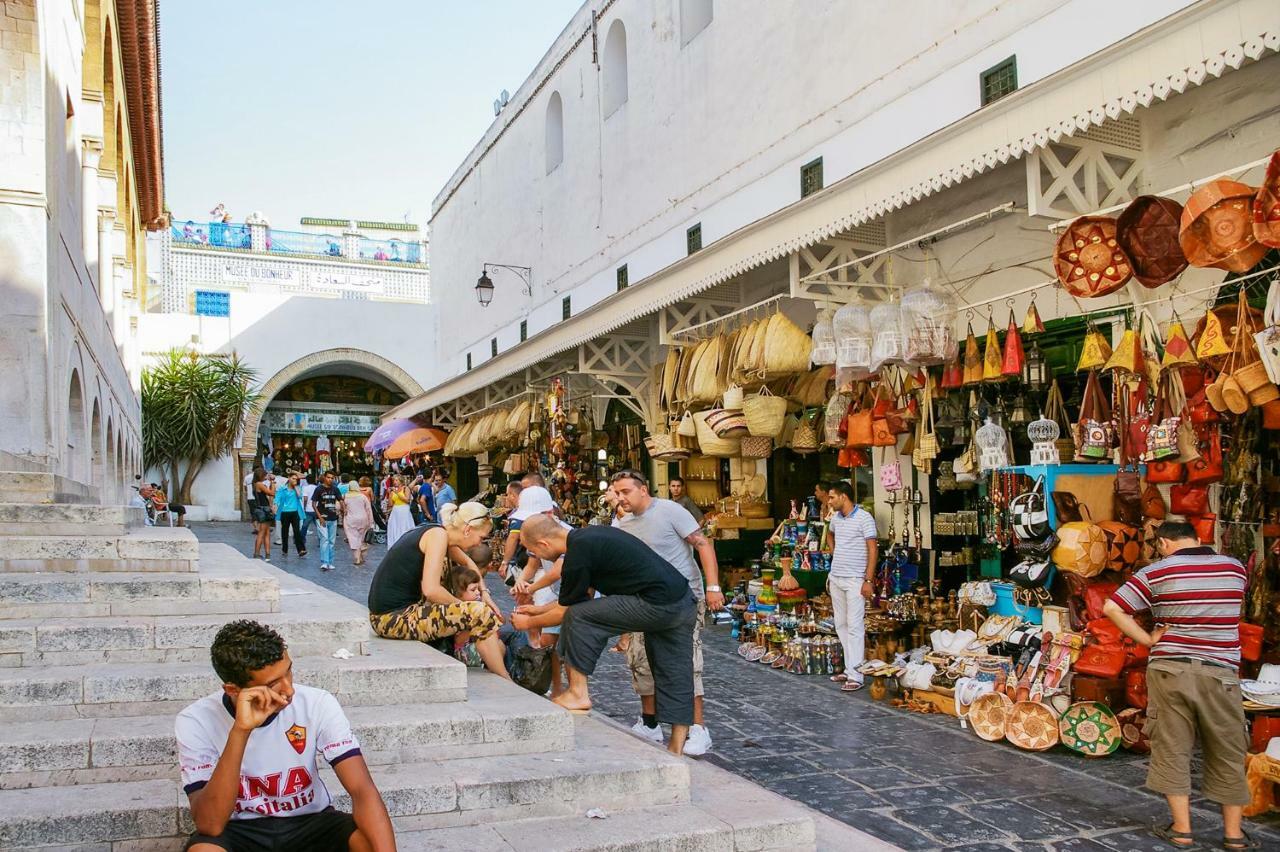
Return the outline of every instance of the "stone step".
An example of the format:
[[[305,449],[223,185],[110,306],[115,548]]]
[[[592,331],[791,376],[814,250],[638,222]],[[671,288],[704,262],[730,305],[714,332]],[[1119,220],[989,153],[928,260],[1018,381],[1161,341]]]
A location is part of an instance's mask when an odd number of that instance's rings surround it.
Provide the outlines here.
[[[0,573],[0,619],[54,617],[252,613],[279,611],[281,598],[279,582],[273,574],[260,570],[246,559],[243,565],[230,567],[201,565],[199,572],[170,572]]]
[[[598,806],[611,812],[664,805],[683,805],[689,801],[689,771],[685,760],[614,733],[589,733],[579,724],[573,751],[446,760],[373,766],[372,773],[399,833],[534,817],[570,816]],[[192,831],[186,798],[176,780],[150,780],[60,787],[0,791],[0,849],[152,839],[147,848],[169,848],[162,840]],[[349,799],[329,769],[320,772],[339,809],[350,809]]]
[[[491,675],[471,671],[467,702],[356,706],[346,709],[365,757],[371,765],[536,752],[560,752],[573,748],[574,727],[571,715],[543,699]],[[177,778],[173,714],[131,717],[23,722],[11,722],[0,728],[0,788],[8,789]]]
[[[90,505],[71,503],[20,503],[0,502],[0,536],[120,536],[145,524],[146,514],[144,508],[119,505]]]
[[[197,570],[199,546],[195,537],[188,528],[146,527],[117,536],[51,535],[14,535],[0,536],[0,572],[191,572]]]
[[[177,712],[192,701],[221,687],[207,660],[187,663],[120,663],[0,669],[0,720],[12,721],[148,715]],[[326,656],[297,656],[293,663],[297,680],[335,693],[344,704],[353,706],[394,703],[433,703],[465,700],[467,668],[459,662],[419,643],[374,639],[366,643],[371,655],[342,660]]]
[[[0,501],[8,503],[65,503],[86,504],[92,502],[94,496],[93,489],[88,485],[57,474],[32,471],[0,469]],[[0,468],[5,467],[4,459],[0,456]]]

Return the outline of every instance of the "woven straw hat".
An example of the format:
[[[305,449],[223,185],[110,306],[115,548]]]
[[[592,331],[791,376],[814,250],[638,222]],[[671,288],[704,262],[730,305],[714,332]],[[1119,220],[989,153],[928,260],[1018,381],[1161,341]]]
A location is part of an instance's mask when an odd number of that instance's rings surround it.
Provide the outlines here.
[[[968,720],[974,731],[981,739],[994,742],[1004,738],[1007,718],[1012,702],[1005,693],[992,692],[981,695],[974,700],[969,709]]]
[[[1235,272],[1246,272],[1258,263],[1266,253],[1267,247],[1255,239],[1253,225],[1253,201],[1255,189],[1237,181],[1218,179],[1210,182],[1193,193],[1183,210],[1180,222],[1179,243],[1190,264],[1199,267],[1213,267]]]
[[[1262,185],[1255,196],[1252,208],[1254,237],[1260,243],[1271,248],[1280,248],[1280,149],[1272,155]]]
[[[1132,262],[1120,247],[1116,237],[1116,221],[1110,217],[1084,216],[1073,221],[1059,238],[1055,252],[1054,263],[1058,279],[1072,295],[1083,298],[1104,296],[1121,288],[1132,275]]]
[[[1092,757],[1104,756],[1112,753],[1121,745],[1122,735],[1121,724],[1107,705],[1097,702],[1078,702],[1070,707],[1063,715],[1058,724],[1061,742],[1070,749]]]
[[[1049,749],[1059,741],[1058,718],[1051,708],[1039,702],[1031,701],[1019,701],[1010,708],[1005,724],[1005,738],[1014,745],[1025,750],[1040,751]]]
[[[1133,200],[1117,219],[1117,240],[1121,248],[1132,261],[1135,278],[1145,287],[1155,288],[1176,278],[1188,265],[1178,241],[1179,225],[1183,207],[1173,200],[1157,196],[1144,195]]]

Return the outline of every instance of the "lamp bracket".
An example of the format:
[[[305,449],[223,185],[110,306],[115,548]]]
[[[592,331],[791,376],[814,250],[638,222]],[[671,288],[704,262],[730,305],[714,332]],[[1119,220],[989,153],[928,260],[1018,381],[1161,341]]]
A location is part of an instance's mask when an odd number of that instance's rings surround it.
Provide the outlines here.
[[[482,264],[482,273],[487,273],[491,268],[496,269],[505,269],[517,275],[523,282],[523,291],[526,296],[532,296],[532,272],[531,267],[507,264],[486,262]]]

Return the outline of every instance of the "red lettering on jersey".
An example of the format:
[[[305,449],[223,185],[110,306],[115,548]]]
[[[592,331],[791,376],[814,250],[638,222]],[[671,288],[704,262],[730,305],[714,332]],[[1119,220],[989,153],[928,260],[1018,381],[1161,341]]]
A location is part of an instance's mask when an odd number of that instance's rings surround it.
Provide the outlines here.
[[[284,788],[279,795],[288,796],[296,794],[310,787],[312,783],[312,779],[304,767],[299,766],[291,769],[286,780]]]
[[[274,773],[263,778],[252,776],[244,776],[248,786],[247,798],[262,796],[277,797],[279,793],[279,785],[283,773]]]

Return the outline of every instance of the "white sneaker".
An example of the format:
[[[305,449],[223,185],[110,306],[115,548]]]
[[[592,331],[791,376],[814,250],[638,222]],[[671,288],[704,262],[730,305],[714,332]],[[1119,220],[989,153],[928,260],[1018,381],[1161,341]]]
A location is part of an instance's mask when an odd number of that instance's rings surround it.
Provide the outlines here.
[[[696,756],[705,754],[712,747],[712,741],[708,731],[704,726],[695,724],[690,727],[683,752],[684,754]]]
[[[636,724],[632,726],[631,731],[637,735],[658,744],[664,744],[664,736],[660,726],[650,728],[644,724],[644,720],[639,720]]]

